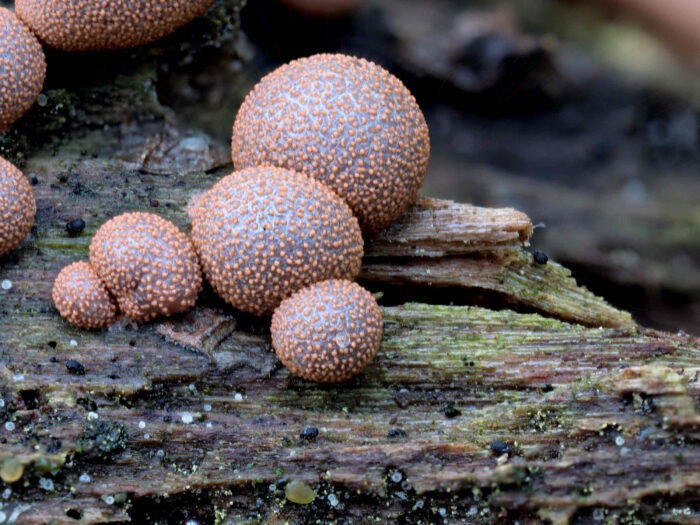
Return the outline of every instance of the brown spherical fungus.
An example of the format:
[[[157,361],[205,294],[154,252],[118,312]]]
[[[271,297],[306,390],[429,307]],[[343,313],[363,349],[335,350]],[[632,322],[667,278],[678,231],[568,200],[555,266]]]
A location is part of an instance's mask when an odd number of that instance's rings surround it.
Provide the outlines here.
[[[400,80],[379,66],[366,60],[344,55],[321,54],[293,61],[265,76],[247,96],[238,113],[233,127],[232,158],[237,169],[260,164],[269,164],[299,171],[320,180],[345,199],[357,217],[363,231],[376,232],[386,228],[414,201],[427,169],[430,150],[428,129],[423,115],[414,98]]]
[[[0,257],[4,256],[19,246],[29,233],[33,225],[36,210],[36,206],[33,193],[30,185],[23,173],[8,161],[0,157]]]
[[[68,51],[100,50],[129,48],[145,44],[166,36],[205,12],[213,4],[214,0],[16,0],[15,7],[17,15],[39,38],[43,42],[52,47]]]
[[[363,249],[363,241],[357,221],[346,204],[323,184],[293,171],[271,167],[255,167],[236,172],[224,178],[208,191],[192,212],[192,238],[198,252],[205,275],[218,295],[236,308],[257,315],[271,314],[283,299],[311,283],[331,278],[354,278],[359,271]]]
[[[292,9],[308,16],[322,18],[342,16],[350,12],[355,7],[362,3],[364,0],[279,0],[284,4],[288,6]]]
[[[27,27],[8,9],[0,7],[0,72],[0,132],[4,132],[30,108],[36,100],[43,86],[46,70],[45,56],[40,43]]]
[[[77,262],[64,267],[55,279],[52,292],[52,298],[59,313],[71,323],[88,330],[104,328],[114,320],[117,314],[117,305],[102,282],[92,268],[87,262]]]
[[[372,295],[356,283],[342,280],[329,280],[312,285],[299,291],[284,301],[274,313],[271,326],[272,341],[276,354],[284,365],[294,374],[308,380],[321,383],[345,381],[360,372],[376,355],[382,336],[383,324],[380,310]]]
[[[167,316],[188,310],[194,305],[202,285],[201,269],[191,242],[175,225],[159,216],[153,214],[136,212],[123,214],[111,219],[99,228],[90,245],[90,262],[96,273],[116,299],[120,309],[125,315],[137,322],[145,322],[159,316]]]

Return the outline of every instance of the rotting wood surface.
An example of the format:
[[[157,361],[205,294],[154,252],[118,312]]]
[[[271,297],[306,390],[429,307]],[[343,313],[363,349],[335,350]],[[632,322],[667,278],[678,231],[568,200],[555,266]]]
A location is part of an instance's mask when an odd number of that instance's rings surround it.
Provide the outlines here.
[[[2,516],[18,523],[99,523],[131,520],[136,523],[211,523],[402,522],[407,523],[580,522],[619,516],[683,523],[700,520],[700,413],[700,343],[691,337],[654,332],[637,327],[628,316],[576,285],[566,270],[555,263],[537,264],[523,249],[532,227],[522,213],[423,199],[387,232],[368,242],[362,278],[377,292],[386,284],[449,286],[451,290],[483,289],[522,311],[411,303],[384,307],[385,332],[379,356],[359,377],[341,385],[319,386],[291,377],[271,352],[265,321],[237,314],[205,294],[194,312],[176,319],[135,327],[123,323],[107,332],[87,333],[63,322],[50,304],[50,284],[61,266],[85,257],[91,235],[106,218],[126,209],[151,209],[187,229],[186,202],[221,176],[221,172],[162,175],[142,173],[140,144],[122,131],[98,131],[79,141],[35,152],[27,161],[25,172],[36,179],[37,229],[19,251],[2,261],[2,277],[13,285],[2,293],[0,360],[2,464],[7,468],[21,464],[22,480],[1,487]],[[318,498],[306,507],[285,500],[283,487],[290,480],[304,481],[316,489]],[[69,238],[63,225],[78,215],[88,222],[85,234]],[[82,363],[84,375],[71,374],[65,365],[70,358]],[[301,439],[300,433],[312,425],[320,432],[313,440]],[[490,446],[500,439],[511,454],[495,454]],[[86,142],[103,156],[82,155]]]

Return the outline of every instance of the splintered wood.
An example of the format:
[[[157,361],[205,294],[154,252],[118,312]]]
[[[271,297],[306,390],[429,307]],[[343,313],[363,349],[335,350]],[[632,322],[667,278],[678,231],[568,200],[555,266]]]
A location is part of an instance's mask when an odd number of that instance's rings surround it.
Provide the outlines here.
[[[440,257],[510,249],[518,250],[526,243],[532,232],[531,222],[527,215],[512,209],[483,208],[444,200],[422,198],[389,228],[370,240],[366,253],[366,258],[389,257]]]

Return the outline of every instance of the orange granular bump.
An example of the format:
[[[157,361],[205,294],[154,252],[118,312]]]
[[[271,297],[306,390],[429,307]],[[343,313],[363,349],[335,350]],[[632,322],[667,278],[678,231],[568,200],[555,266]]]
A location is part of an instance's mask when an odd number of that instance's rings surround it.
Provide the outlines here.
[[[18,17],[38,36],[41,41],[54,48],[70,51],[116,49],[128,48],[145,44],[166,36],[205,12],[213,4],[214,0],[15,0],[15,9]]]
[[[381,67],[364,59],[338,54],[320,54],[290,62],[264,77],[247,96],[236,117],[232,138],[232,159],[237,169],[264,164],[269,164],[302,172],[324,183],[345,200],[356,215],[363,231],[376,232],[385,228],[398,218],[415,199],[426,173],[430,152],[428,129],[423,115],[415,99],[399,79]]]
[[[281,362],[294,374],[308,380],[323,383],[344,381],[359,373],[374,359],[382,337],[383,325],[380,309],[370,293],[355,283],[343,280],[328,280],[304,288],[281,303],[272,318],[271,330],[273,347]]]
[[[204,273],[216,293],[237,309],[258,315],[271,314],[281,301],[298,290],[312,283],[332,278],[354,278],[359,271],[363,252],[363,239],[356,219],[344,201],[318,181],[296,172],[275,167],[253,167],[232,173],[213,186],[190,210],[192,221],[192,238],[200,258]]]
[[[4,256],[19,246],[29,233],[33,225],[36,210],[36,206],[33,193],[30,185],[23,173],[12,164],[0,157],[0,257]]]
[[[45,56],[40,43],[27,27],[8,9],[0,7],[0,73],[0,128],[0,132],[4,132],[31,107],[36,100],[43,86],[46,70]]]
[[[52,298],[59,313],[70,322],[84,329],[98,329],[106,327],[113,321],[117,314],[117,307],[114,300],[88,262],[77,262],[64,267],[55,279],[52,292]]]
[[[191,242],[175,225],[158,215],[138,212],[122,214],[111,219],[99,228],[90,245],[90,262],[96,273],[115,298],[121,311],[136,322],[144,322],[159,316],[166,316],[189,310],[195,303],[202,286],[201,269]]]

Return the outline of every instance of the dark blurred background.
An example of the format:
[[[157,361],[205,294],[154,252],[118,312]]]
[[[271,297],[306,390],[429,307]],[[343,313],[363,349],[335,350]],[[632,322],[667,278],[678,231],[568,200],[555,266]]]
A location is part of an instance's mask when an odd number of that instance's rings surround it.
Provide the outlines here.
[[[649,24],[643,0],[613,0],[596,5],[550,0],[457,1],[453,0],[340,0],[334,13],[333,3],[308,0],[250,0],[242,12],[242,28],[248,40],[250,56],[246,74],[251,84],[264,74],[289,59],[325,51],[342,51],[375,60],[400,77],[416,96],[425,113],[431,132],[432,158],[423,194],[486,206],[510,206],[527,212],[537,226],[531,245],[571,268],[578,282],[630,312],[643,325],[700,334],[700,157],[697,108],[700,79],[694,68],[700,55],[691,39],[669,38],[675,31],[673,19],[660,27]],[[682,12],[686,0],[673,0]],[[307,4],[324,4],[324,13]],[[683,13],[686,20],[698,13]]]

